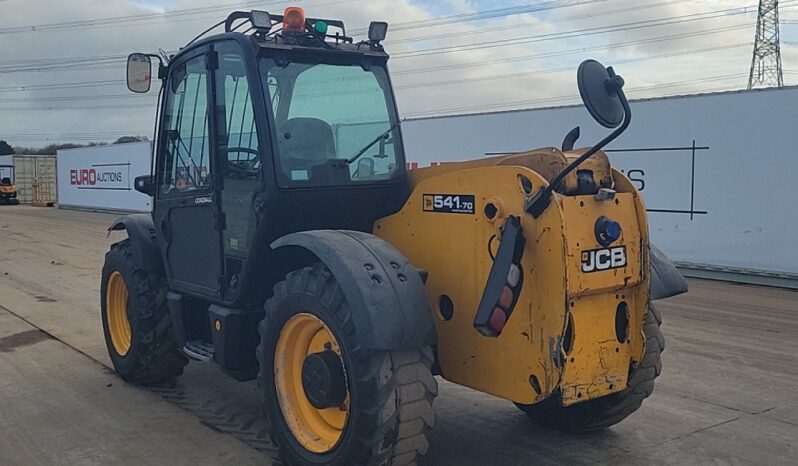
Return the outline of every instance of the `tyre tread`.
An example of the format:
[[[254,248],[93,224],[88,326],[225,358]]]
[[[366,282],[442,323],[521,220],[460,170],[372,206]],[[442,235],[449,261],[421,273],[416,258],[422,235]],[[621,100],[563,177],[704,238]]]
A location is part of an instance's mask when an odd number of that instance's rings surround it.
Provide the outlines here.
[[[620,422],[640,408],[644,400],[653,393],[655,380],[660,375],[662,368],[661,355],[665,347],[665,339],[661,330],[662,316],[658,309],[651,305],[644,321],[643,329],[646,341],[644,355],[638,366],[631,373],[627,388],[622,392],[567,407],[562,406],[556,394],[535,405],[516,405],[534,421],[549,427],[565,432],[578,433],[602,430]]]
[[[157,385],[166,383],[181,375],[188,361],[177,346],[171,336],[171,318],[166,303],[166,297],[168,286],[163,275],[149,273],[137,267],[133,257],[133,253],[129,238],[120,242],[114,243],[106,254],[106,264],[117,258],[126,264],[127,270],[132,271],[131,276],[126,278],[126,282],[135,284],[134,288],[129,287],[128,291],[135,303],[138,322],[137,332],[138,346],[132,369],[119,374],[127,381],[143,385]]]
[[[359,413],[371,428],[355,432],[347,464],[379,466],[412,465],[428,450],[427,433],[435,424],[433,401],[437,393],[437,382],[431,374],[433,353],[431,348],[405,351],[375,351],[359,347],[354,327],[352,313],[337,282],[331,272],[322,263],[290,273],[273,288],[274,294],[264,304],[265,316],[259,327],[261,338],[257,353],[261,367],[268,367],[265,360],[267,351],[265,334],[269,331],[271,318],[277,311],[280,300],[292,293],[305,293],[315,296],[335,315],[346,339],[353,343],[350,352],[358,371],[353,383],[357,384],[361,395]],[[278,448],[279,460],[286,465],[302,464],[285,440],[278,419],[267,419],[270,437]],[[264,395],[264,374],[258,373],[258,385]],[[269,413],[269,402],[264,396],[263,411]]]

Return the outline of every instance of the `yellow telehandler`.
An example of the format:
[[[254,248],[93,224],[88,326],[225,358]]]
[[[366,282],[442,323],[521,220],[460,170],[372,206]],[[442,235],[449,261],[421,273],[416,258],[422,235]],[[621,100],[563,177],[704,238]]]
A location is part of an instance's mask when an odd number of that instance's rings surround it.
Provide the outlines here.
[[[136,189],[153,197],[153,213],[120,217],[108,230],[126,230],[127,238],[114,244],[106,256],[101,285],[102,321],[110,357],[121,378],[139,384],[161,384],[180,375],[189,360],[212,361],[237,380],[258,380],[271,437],[284,464],[347,465],[411,465],[428,450],[426,434],[435,423],[436,376],[511,401],[536,421],[564,431],[588,431],[612,426],[639,408],[661,370],[661,318],[650,301],[686,291],[685,281],[666,257],[650,245],[646,211],[639,192],[626,176],[613,167],[601,149],[629,126],[631,114],[620,77],[594,60],[585,61],[578,70],[579,90],[589,113],[612,133],[593,147],[573,150],[573,132],[563,146],[407,171],[401,124],[388,72],[384,22],[371,22],[366,40],[353,40],[342,21],[307,17],[294,6],[278,16],[264,11],[234,12],[217,25],[225,32],[196,38],[171,57],[134,53],[128,59],[127,84],[133,92],[148,92],[153,74],[162,81],[152,174],[135,178]]]

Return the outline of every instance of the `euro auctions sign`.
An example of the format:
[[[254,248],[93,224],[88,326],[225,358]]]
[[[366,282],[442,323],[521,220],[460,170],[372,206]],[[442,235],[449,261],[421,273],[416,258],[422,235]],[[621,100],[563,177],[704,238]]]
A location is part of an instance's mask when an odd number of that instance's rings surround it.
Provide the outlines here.
[[[150,174],[150,142],[143,142],[62,150],[58,151],[57,159],[58,173],[58,195],[59,205],[63,207],[75,207],[100,210],[110,210],[147,212],[151,210],[151,198],[134,190],[134,181],[137,176]]]
[[[69,169],[69,176],[70,184],[77,187],[77,189],[95,189],[118,190],[128,190],[132,189],[132,184],[130,180],[130,162],[115,164],[97,164],[87,168]]]

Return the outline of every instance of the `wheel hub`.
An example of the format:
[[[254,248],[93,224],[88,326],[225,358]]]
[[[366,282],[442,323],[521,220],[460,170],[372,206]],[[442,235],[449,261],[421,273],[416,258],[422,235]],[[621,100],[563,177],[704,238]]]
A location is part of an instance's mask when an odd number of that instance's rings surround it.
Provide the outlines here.
[[[127,305],[128,297],[128,290],[123,277],[119,271],[114,271],[108,278],[106,294],[106,317],[108,329],[111,339],[112,346],[118,355],[124,357],[130,350],[132,342],[132,334],[129,315],[129,310]]]
[[[274,383],[282,415],[292,434],[302,447],[313,453],[322,454],[332,451],[341,440],[347,425],[351,402],[347,386],[346,366],[341,355],[341,348],[334,334],[318,316],[308,313],[297,313],[284,323],[277,341],[274,357]]]
[[[341,406],[346,398],[347,391],[343,365],[340,357],[329,349],[321,352],[308,355],[303,362],[302,373],[302,383],[304,392],[307,398],[316,409],[323,409]]]

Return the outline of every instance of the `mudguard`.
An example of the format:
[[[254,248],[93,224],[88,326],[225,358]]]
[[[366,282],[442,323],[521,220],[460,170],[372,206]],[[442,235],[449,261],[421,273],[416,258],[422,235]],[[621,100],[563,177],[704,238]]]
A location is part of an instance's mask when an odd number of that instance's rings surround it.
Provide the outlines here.
[[[401,252],[381,238],[362,232],[343,230],[317,230],[289,234],[278,239],[270,245],[275,249],[288,246],[297,246],[308,250],[327,266],[339,284],[353,313],[353,322],[361,344],[368,349],[381,350],[415,349],[436,344],[435,326],[420,273]]]
[[[133,258],[137,266],[146,271],[152,273],[163,273],[163,264],[152,217],[147,214],[132,214],[118,218],[108,229],[109,234],[113,231],[126,230],[131,243],[132,248]]]
[[[658,248],[652,244],[650,248],[651,275],[650,296],[650,300],[658,300],[678,295],[687,292],[688,288],[687,282],[670,259]]]

